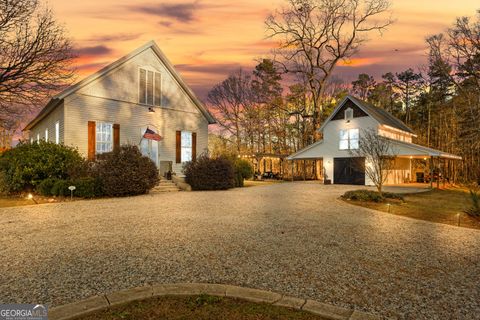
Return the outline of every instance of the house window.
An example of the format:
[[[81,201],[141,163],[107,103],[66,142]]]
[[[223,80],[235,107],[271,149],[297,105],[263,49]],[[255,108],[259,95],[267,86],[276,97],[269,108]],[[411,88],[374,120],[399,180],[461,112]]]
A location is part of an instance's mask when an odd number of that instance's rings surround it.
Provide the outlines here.
[[[160,106],[161,98],[161,73],[139,68],[139,103],[149,105]]]
[[[192,133],[188,131],[182,131],[181,134],[181,161],[183,162],[187,162],[192,160]]]
[[[55,143],[58,144],[59,144],[60,140],[60,125],[58,120],[55,124]]]
[[[45,130],[45,141],[48,141],[49,137],[49,132],[47,127]]]
[[[345,119],[345,120],[349,120],[353,119],[353,109],[349,108],[347,108],[344,113]]]
[[[340,136],[339,149],[342,150],[351,150],[358,149],[359,147],[359,129],[347,129],[345,130],[340,130]]]
[[[99,154],[112,151],[113,149],[113,124],[109,123],[105,123],[97,122],[96,125],[96,153]]]

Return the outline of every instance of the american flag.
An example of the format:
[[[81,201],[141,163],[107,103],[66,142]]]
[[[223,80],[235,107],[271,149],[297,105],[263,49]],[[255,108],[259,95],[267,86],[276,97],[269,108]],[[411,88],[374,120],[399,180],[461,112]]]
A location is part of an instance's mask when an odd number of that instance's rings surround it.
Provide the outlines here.
[[[163,138],[158,134],[156,133],[152,130],[148,128],[147,128],[143,136],[143,138],[158,141],[159,141]]]

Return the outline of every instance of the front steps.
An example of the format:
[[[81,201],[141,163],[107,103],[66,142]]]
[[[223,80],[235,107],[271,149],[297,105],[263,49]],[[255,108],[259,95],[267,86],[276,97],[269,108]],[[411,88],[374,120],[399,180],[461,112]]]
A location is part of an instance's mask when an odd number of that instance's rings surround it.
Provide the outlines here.
[[[173,182],[174,181],[163,179],[165,178],[161,178],[158,184],[152,189],[151,189],[149,193],[151,194],[169,192],[177,192],[182,190]]]

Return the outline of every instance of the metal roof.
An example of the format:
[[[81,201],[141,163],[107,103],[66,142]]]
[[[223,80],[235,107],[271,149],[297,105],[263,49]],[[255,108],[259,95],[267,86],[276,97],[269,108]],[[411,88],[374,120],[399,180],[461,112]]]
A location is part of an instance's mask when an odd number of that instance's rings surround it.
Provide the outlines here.
[[[325,126],[335,115],[341,108],[347,100],[351,101],[380,124],[388,126],[405,132],[410,134],[415,135],[414,131],[406,125],[400,120],[389,113],[385,110],[371,105],[367,103],[352,96],[349,95],[340,102],[332,113],[323,124],[318,131],[322,131]]]

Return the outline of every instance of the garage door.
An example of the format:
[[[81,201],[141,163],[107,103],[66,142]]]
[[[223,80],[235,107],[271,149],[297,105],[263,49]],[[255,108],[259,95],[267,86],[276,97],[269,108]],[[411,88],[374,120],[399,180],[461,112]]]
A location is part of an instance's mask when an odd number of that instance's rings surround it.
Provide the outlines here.
[[[361,185],[365,185],[365,158],[334,158],[334,184],[346,184]]]

